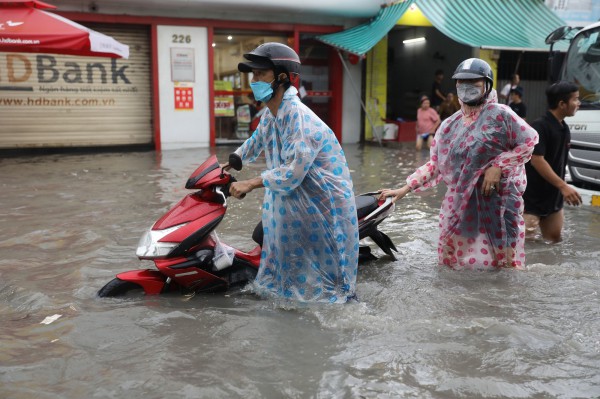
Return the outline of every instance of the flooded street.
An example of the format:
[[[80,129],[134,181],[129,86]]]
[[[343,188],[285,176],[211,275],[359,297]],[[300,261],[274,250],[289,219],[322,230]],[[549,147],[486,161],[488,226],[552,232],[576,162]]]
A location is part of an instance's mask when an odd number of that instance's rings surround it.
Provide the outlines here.
[[[140,235],[187,192],[183,187],[190,173],[213,152],[223,161],[234,147],[174,151],[9,157],[0,160],[0,398],[285,398],[600,398],[600,208],[566,208],[564,243],[552,246],[539,241],[526,243],[527,269],[484,272],[453,271],[437,267],[438,211],[446,186],[401,199],[393,216],[380,225],[399,248],[398,261],[393,261],[377,249],[378,260],[360,267],[357,286],[359,304],[300,306],[286,310],[241,289],[224,294],[177,295],[98,299],[95,293],[119,272],[153,266],[136,258],[135,251]],[[401,149],[348,146],[344,147],[353,175],[356,194],[396,185],[426,159],[427,152],[418,153],[410,146]],[[261,189],[241,201],[232,199],[226,217],[217,229],[222,241],[249,251],[254,245],[250,235],[260,217]],[[257,163],[236,174],[241,178],[255,177],[262,168]]]

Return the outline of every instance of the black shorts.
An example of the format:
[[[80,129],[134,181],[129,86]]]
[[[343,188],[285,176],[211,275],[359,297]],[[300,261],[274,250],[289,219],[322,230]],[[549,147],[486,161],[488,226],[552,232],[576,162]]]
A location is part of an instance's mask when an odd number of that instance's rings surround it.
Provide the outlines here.
[[[532,196],[532,194],[524,195],[524,213],[534,215],[542,218],[563,210],[564,203],[562,195],[557,189],[558,195],[541,197]]]

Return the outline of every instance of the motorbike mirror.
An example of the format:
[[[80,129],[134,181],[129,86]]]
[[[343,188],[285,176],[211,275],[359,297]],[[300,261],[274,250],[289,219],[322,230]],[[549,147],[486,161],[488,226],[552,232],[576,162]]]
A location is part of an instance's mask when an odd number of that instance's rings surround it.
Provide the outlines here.
[[[241,157],[237,154],[232,152],[229,156],[228,162],[231,167],[237,171],[240,171],[242,168],[242,161]]]

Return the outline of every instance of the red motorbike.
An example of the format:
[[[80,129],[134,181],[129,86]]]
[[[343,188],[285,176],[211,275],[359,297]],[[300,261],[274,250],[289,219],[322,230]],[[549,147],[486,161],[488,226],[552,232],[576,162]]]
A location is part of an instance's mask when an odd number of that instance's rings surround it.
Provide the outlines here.
[[[145,294],[151,295],[175,291],[191,293],[225,291],[231,287],[243,285],[254,279],[259,268],[263,235],[262,221],[255,227],[252,238],[258,245],[248,253],[234,248],[220,242],[215,230],[226,214],[230,183],[237,180],[221,166],[214,154],[195,170],[186,183],[186,189],[196,190],[187,195],[152,226],[141,238],[136,253],[140,260],[154,260],[156,269],[134,270],[121,273],[99,290],[99,297],[110,297],[124,295],[133,290],[143,290]],[[369,237],[387,254],[395,260],[394,251],[398,251],[389,237],[377,229],[378,225],[395,209],[390,197],[382,201],[378,201],[378,193],[373,192],[355,196],[356,202],[360,239]],[[368,245],[360,245],[359,263],[376,258]],[[229,165],[236,170],[241,170],[242,162],[238,154],[230,154]]]

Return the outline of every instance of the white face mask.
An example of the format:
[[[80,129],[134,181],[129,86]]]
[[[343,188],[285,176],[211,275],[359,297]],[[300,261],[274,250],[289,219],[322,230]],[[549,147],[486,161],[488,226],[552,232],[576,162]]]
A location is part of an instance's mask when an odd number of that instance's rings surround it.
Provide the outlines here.
[[[457,95],[462,102],[468,104],[473,103],[480,99],[483,95],[482,88],[471,83],[459,83],[457,86]]]

